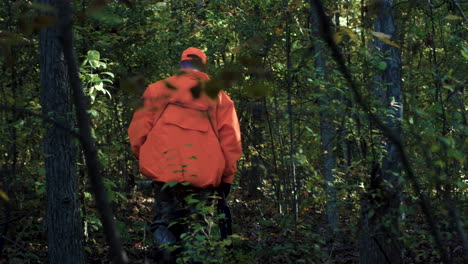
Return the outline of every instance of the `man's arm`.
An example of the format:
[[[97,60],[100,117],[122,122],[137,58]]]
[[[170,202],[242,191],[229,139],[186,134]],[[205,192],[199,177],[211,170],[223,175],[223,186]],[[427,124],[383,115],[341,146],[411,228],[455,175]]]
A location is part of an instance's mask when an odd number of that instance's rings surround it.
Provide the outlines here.
[[[218,123],[218,133],[222,150],[225,158],[226,164],[223,174],[222,183],[232,183],[234,179],[234,174],[237,170],[237,162],[242,154],[241,136],[238,118],[236,112],[233,101],[223,92],[221,90],[219,98],[219,103],[217,115]]]
[[[159,83],[154,83],[147,88],[142,97],[143,103],[143,108],[137,110],[134,115],[128,129],[128,133],[133,154],[139,159],[140,148],[144,143],[148,134],[152,127],[156,116],[161,107],[162,103],[157,97],[157,92]]]

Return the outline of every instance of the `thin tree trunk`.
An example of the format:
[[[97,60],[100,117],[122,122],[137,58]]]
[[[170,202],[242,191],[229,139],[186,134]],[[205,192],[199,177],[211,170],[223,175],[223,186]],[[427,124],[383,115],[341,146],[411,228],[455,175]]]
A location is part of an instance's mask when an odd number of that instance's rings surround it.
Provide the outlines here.
[[[292,67],[291,58],[291,45],[290,14],[286,11],[286,58],[287,70],[286,75],[288,99],[288,103],[289,131],[290,142],[289,163],[289,174],[292,181],[291,187],[292,199],[292,205],[294,222],[294,226],[298,225],[297,224],[298,216],[298,205],[297,190],[298,184],[296,176],[294,157],[295,153],[294,136],[294,117],[292,109],[292,80],[291,71]]]
[[[276,182],[277,177],[279,176],[278,169],[278,163],[276,150],[276,146],[274,142],[274,138],[272,124],[270,117],[270,115],[267,107],[266,98],[263,98],[263,103],[266,119],[268,126],[270,140],[270,144],[273,161],[273,167],[274,173],[271,178],[272,178],[272,183],[274,187],[275,191],[277,208],[278,209],[278,213],[281,213],[281,203],[282,197],[280,189],[281,182]]]
[[[264,143],[262,124],[264,124],[263,115],[264,106],[262,105],[263,101],[262,99],[257,99],[251,102],[251,111],[252,133],[253,134],[252,141],[253,146],[258,150],[262,149],[261,145]],[[252,164],[252,168],[249,172],[249,177],[247,178],[248,184],[248,191],[249,195],[254,199],[261,198],[262,193],[260,192],[259,188],[263,179],[264,179],[266,175],[262,161],[259,153],[256,155],[252,155],[251,160]]]
[[[47,203],[46,221],[48,241],[48,259],[51,264],[75,263],[80,264],[85,262],[83,242],[83,230],[79,210],[80,206],[77,194],[76,155],[75,139],[72,134],[56,126],[47,125],[46,134],[44,138],[44,148],[46,175]],[[56,24],[42,29],[40,35],[41,101],[43,113],[59,120],[69,129],[72,130],[72,114],[71,91],[68,80],[67,67],[65,62],[63,48],[60,42],[60,25]],[[44,0],[40,2],[58,8],[58,3],[54,0]]]
[[[280,125],[279,117],[280,113],[278,101],[278,90],[275,86],[273,94],[274,98],[273,99],[273,107],[275,110],[275,120],[276,130],[278,138],[278,142],[280,155],[280,161],[283,166],[286,164],[285,159],[286,155],[285,154],[285,149],[283,141],[282,133]],[[288,205],[289,195],[286,191],[287,189],[287,183],[288,183],[285,171],[286,170],[282,169],[280,175],[278,175],[279,179],[279,188],[278,188],[281,193],[280,197],[282,198],[279,204],[279,213],[281,214],[287,211],[289,207]]]

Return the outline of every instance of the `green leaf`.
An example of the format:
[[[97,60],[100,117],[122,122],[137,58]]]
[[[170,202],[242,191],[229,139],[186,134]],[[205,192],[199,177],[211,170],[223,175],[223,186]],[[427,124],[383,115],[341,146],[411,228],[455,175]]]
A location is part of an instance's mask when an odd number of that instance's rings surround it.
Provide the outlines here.
[[[102,74],[105,74],[111,76],[113,78],[116,76],[111,72],[102,72]]]
[[[172,188],[173,187],[179,183],[176,181],[171,181],[173,182],[169,182],[165,183],[161,189],[162,190],[166,189],[168,187]]]
[[[188,200],[188,204],[192,204],[200,202],[200,200],[191,198],[191,199]]]
[[[98,91],[104,92],[103,91],[103,83],[101,82],[97,84],[92,87]]]
[[[456,159],[461,163],[465,162],[464,161],[464,155],[459,151],[455,149],[451,148],[449,148],[447,152],[448,156]]]
[[[447,146],[450,146],[451,144],[451,140],[449,138],[441,136],[439,136],[438,139]]]
[[[91,61],[92,60],[98,61],[100,58],[100,53],[98,51],[94,50],[89,50],[91,51],[88,51],[87,55],[87,59]]]
[[[380,63],[379,61],[378,68],[378,69],[383,71],[384,70],[387,68],[387,63],[385,61],[381,61]]]
[[[104,11],[98,10],[100,11],[95,11],[89,12],[89,16],[94,19],[98,20],[98,22],[104,23],[110,25],[115,25],[119,24],[123,22],[123,19],[119,16],[115,14],[110,12]]]
[[[466,59],[468,60],[468,49],[464,48],[461,50],[461,52],[462,56]]]
[[[42,176],[46,174],[46,172],[45,168],[39,168],[37,171],[38,174]]]
[[[92,109],[90,109],[89,111],[88,109],[88,114],[93,115],[91,116],[97,117],[98,116],[98,112],[96,110]]]

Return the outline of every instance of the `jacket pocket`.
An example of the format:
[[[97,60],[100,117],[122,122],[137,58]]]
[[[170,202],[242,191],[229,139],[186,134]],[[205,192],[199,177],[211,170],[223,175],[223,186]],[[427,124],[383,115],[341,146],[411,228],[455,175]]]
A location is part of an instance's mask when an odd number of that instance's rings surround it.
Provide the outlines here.
[[[191,108],[172,104],[167,107],[167,108],[161,120],[163,123],[177,126],[183,129],[200,131],[201,132],[207,132],[209,128],[209,121],[205,111]]]

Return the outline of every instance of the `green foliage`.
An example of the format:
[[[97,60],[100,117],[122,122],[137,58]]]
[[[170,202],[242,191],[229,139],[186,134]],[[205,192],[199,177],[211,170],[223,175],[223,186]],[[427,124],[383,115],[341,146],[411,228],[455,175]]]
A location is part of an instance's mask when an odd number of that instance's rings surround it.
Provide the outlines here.
[[[363,224],[359,221],[363,197],[377,198],[381,193],[368,192],[371,187],[371,169],[386,153],[381,144],[383,136],[359,106],[325,49],[323,69],[316,66],[318,55],[313,48],[318,39],[311,35],[313,25],[308,1],[182,1],[142,1],[74,1],[74,44],[80,63],[80,76],[90,103],[88,108],[108,196],[115,210],[119,231],[125,239],[132,257],[138,259],[151,243],[144,226],[150,217],[150,194],[132,191],[132,181],[144,179],[138,173],[138,161],[133,158],[128,146],[126,130],[133,111],[140,106],[140,98],[147,84],[176,73],[180,52],[189,46],[202,47],[207,53],[212,81],[194,91],[194,95],[203,91],[214,98],[223,88],[236,103],[243,134],[244,156],[239,164],[233,199],[236,203],[235,230],[241,236],[222,241],[218,239],[216,214],[206,205],[199,209],[212,219],[210,234],[204,224],[195,224],[185,238],[189,250],[185,258],[208,256],[205,262],[245,263],[321,263],[334,261],[333,243],[326,240],[325,208],[327,197],[321,161],[330,154],[321,150],[320,111],[332,117],[335,186],[342,233],[346,235],[346,246],[355,246]],[[465,23],[447,1],[439,8],[430,8],[428,1],[402,1],[394,5],[398,32],[391,38],[373,30],[377,7],[369,1],[324,1],[337,26],[335,37],[361,94],[374,113],[391,118],[398,103],[389,99],[390,108],[380,102],[373,91],[375,74],[384,72],[393,64],[388,55],[375,50],[372,43],[376,38],[397,49],[402,56],[403,114],[402,126],[404,147],[424,194],[431,198],[433,219],[453,219],[446,205],[454,204],[455,212],[464,212],[460,206],[466,199],[466,95],[465,91],[468,54]],[[0,106],[9,106],[0,110],[0,150],[1,156],[0,205],[8,204],[12,219],[19,219],[9,225],[6,246],[3,251],[9,263],[44,260],[46,256],[46,239],[43,233],[45,205],[46,179],[41,143],[46,128],[54,124],[45,124],[41,118],[27,113],[41,114],[40,95],[39,30],[56,22],[51,16],[41,13],[57,11],[48,6],[29,1],[3,1],[0,10]],[[431,235],[418,207],[419,199],[402,172],[401,241],[406,250],[406,257],[414,262],[439,262]],[[91,258],[101,259],[105,255],[102,228],[88,185],[84,159],[79,155],[78,174],[87,247]],[[441,224],[443,238],[458,261],[460,239],[453,226],[437,220]],[[287,74],[291,77],[291,97],[292,115],[288,114]],[[291,34],[290,66],[286,60],[286,32]],[[298,222],[292,221],[294,199],[298,205]],[[356,252],[344,252],[345,257],[356,261]],[[252,189],[261,192],[259,201],[252,197]],[[293,137],[289,138],[289,120],[293,120]],[[366,212],[374,217],[379,212],[377,207]],[[236,246],[229,252],[224,250],[227,242]],[[291,172],[291,160],[295,166],[295,180]],[[0,222],[6,222],[6,213],[0,215]],[[188,202],[196,206],[200,201],[193,199]],[[383,182],[385,188],[394,187],[389,182]],[[290,146],[294,147],[294,154],[289,154]],[[133,246],[142,241],[141,247]]]
[[[98,93],[102,93],[111,97],[110,92],[104,87],[104,83],[112,84],[111,80],[104,77],[104,75],[111,78],[114,78],[114,74],[110,72],[100,72],[100,70],[104,70],[108,67],[104,60],[101,60],[99,51],[91,50],[87,54],[80,70],[81,72],[81,77],[83,81],[83,86],[85,87],[85,91],[91,99],[92,104],[95,100]]]
[[[227,263],[228,249],[227,247],[232,245],[235,241],[239,240],[239,236],[235,235],[231,235],[226,239],[221,239],[218,226],[219,220],[224,218],[224,215],[221,215],[216,212],[216,207],[219,197],[213,195],[206,200],[200,200],[195,198],[195,194],[191,194],[185,197],[186,208],[183,208],[191,213],[170,223],[169,227],[179,224],[186,227],[187,232],[183,233],[180,237],[181,241],[175,244],[168,244],[161,246],[172,252],[179,250],[181,251],[178,256],[177,263],[195,262],[208,263]],[[164,186],[171,188],[176,184],[165,184]]]

